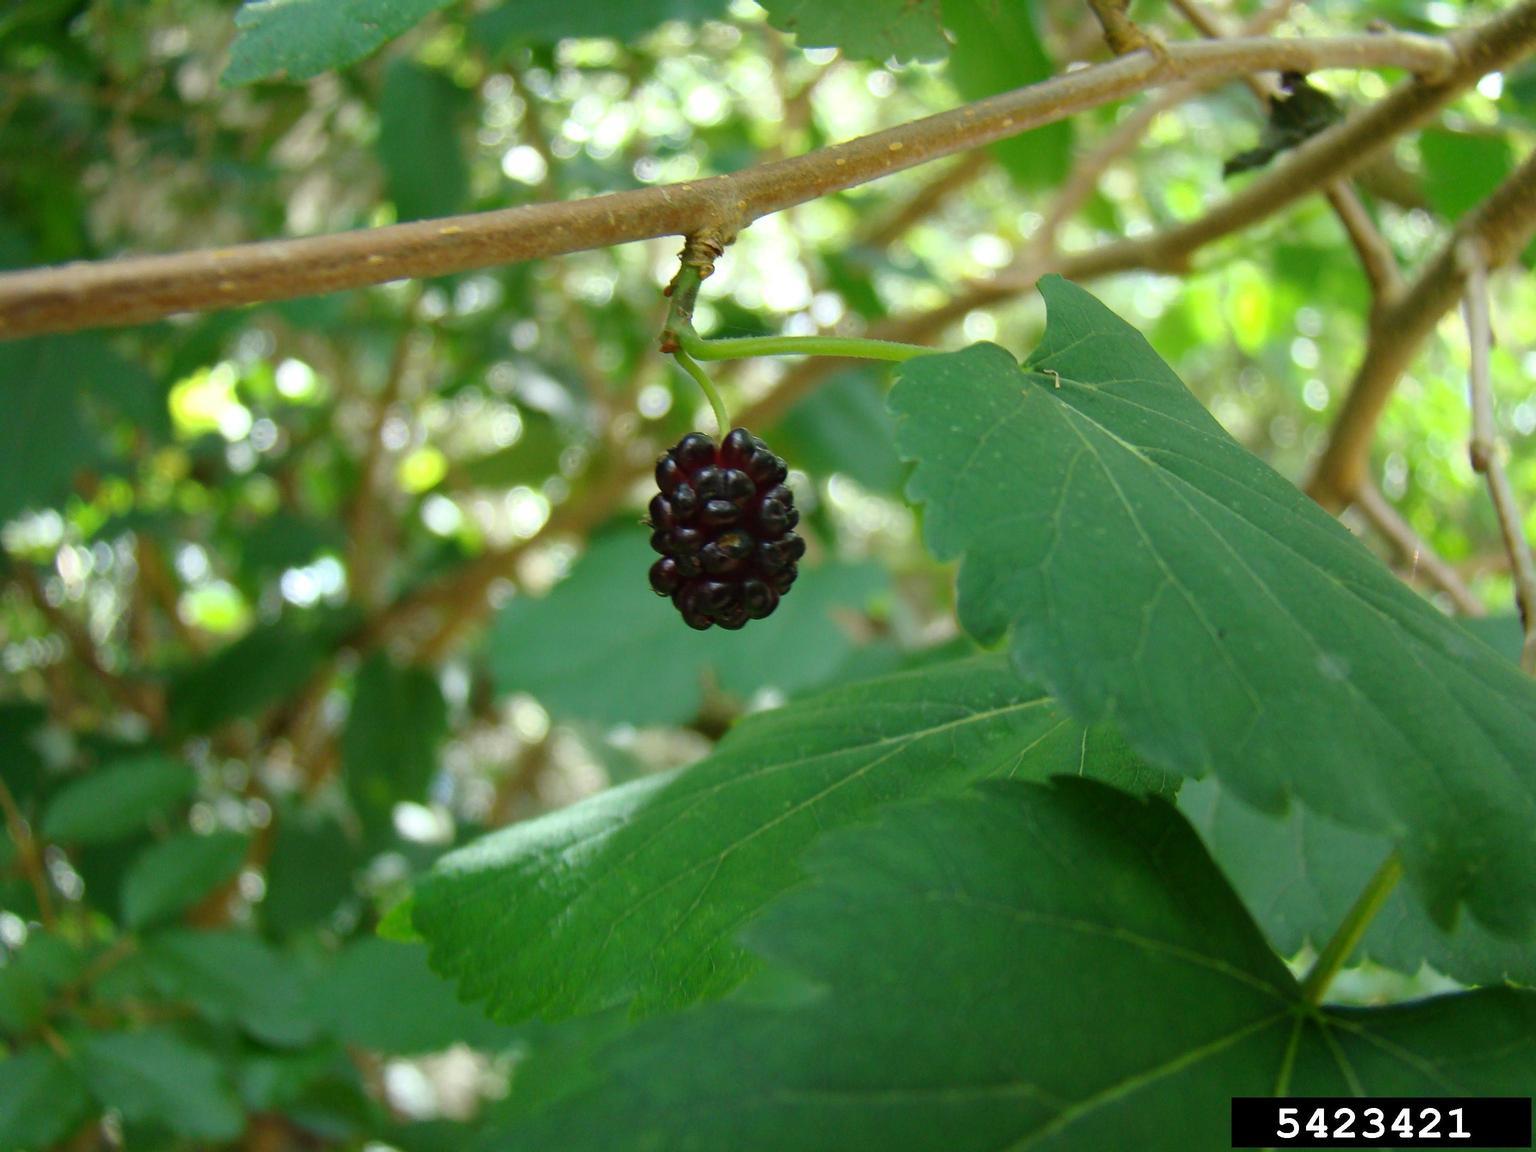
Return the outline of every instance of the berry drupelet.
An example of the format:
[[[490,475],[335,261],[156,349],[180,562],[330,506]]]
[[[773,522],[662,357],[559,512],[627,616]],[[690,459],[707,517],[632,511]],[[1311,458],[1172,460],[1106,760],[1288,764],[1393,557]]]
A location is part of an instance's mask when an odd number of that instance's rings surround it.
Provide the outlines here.
[[[770,615],[794,582],[806,543],[792,531],[800,518],[786,484],[787,466],[761,440],[742,428],[735,428],[718,447],[709,436],[692,432],[659,460],[655,471],[660,492],[650,501],[651,546],[662,556],[649,570],[650,585],[660,595],[669,596],[688,625],[701,631],[714,625],[733,630]]]

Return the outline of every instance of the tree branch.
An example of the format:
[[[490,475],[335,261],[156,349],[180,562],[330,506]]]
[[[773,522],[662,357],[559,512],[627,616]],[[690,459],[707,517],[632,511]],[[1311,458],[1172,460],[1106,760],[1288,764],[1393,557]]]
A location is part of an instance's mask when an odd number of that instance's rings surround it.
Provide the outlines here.
[[[1358,492],[1354,504],[1377,533],[1387,541],[1396,554],[1399,563],[1408,566],[1407,580],[1420,576],[1446,594],[1461,614],[1471,616],[1484,616],[1485,607],[1471,592],[1454,569],[1422,539],[1374,485],[1367,481]]]
[[[1524,632],[1521,663],[1527,673],[1536,674],[1536,564],[1524,532],[1523,521],[1502,461],[1494,420],[1489,361],[1492,338],[1487,297],[1487,265],[1481,244],[1475,237],[1463,241],[1457,250],[1458,262],[1467,282],[1463,305],[1470,346],[1469,399],[1472,420],[1469,453],[1473,469],[1485,478],[1511,565],[1517,607]]]
[[[1532,153],[1480,206],[1464,217],[1436,257],[1396,297],[1385,302],[1373,319],[1368,344],[1343,407],[1330,432],[1330,438],[1306,487],[1309,494],[1325,507],[1335,511],[1351,501],[1364,483],[1377,422],[1398,380],[1445,313],[1455,306],[1465,290],[1466,274],[1458,258],[1458,245],[1471,238],[1480,242],[1490,269],[1513,259],[1536,234],[1536,153]]]
[[[0,339],[150,321],[180,312],[223,308],[505,264],[664,236],[713,232],[727,242],[743,227],[765,215],[943,157],[995,142],[1159,84],[1214,79],[1261,70],[1400,67],[1434,79],[1416,87],[1434,95],[1474,70],[1474,79],[1497,66],[1536,34],[1536,0],[1527,0],[1464,38],[1442,39],[1399,33],[1316,39],[1255,38],[1173,45],[1161,53],[1139,52],[832,147],[718,177],[561,203],[542,204],[323,236],[33,270],[0,276]],[[1313,168],[1336,162],[1313,147],[1297,154],[1314,154]],[[1429,110],[1444,101],[1426,96]]]

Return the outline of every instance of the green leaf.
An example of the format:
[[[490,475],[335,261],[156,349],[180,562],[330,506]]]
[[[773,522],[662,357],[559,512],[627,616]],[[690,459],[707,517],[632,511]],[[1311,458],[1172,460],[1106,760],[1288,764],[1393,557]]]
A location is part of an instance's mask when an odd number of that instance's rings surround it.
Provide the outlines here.
[[[800,48],[837,48],[849,57],[874,61],[942,58],[949,48],[940,21],[940,0],[762,0],[772,26],[794,35]]]
[[[707,675],[721,688],[744,698],[767,686],[789,693],[823,682],[835,673],[855,645],[851,635],[837,623],[840,614],[859,611],[889,580],[883,568],[867,564],[806,567],[775,613],[771,627],[699,633],[681,626],[675,608],[650,590],[644,575],[655,558],[642,532],[625,529],[596,538],[567,579],[545,598],[517,597],[507,604],[494,624],[489,641],[489,662],[497,686],[504,692],[532,692],[555,714],[610,723],[663,724],[683,722],[697,715]]]
[[[326,647],[319,636],[283,623],[257,627],[204,662],[183,670],[171,682],[169,696],[171,719],[179,732],[209,732],[232,720],[253,715],[297,691],[314,674],[326,656]]]
[[[708,759],[675,777],[646,778],[561,812],[495,834],[445,858],[417,885],[413,922],[428,940],[435,968],[458,978],[466,997],[489,1000],[491,1015],[509,1022],[593,1011],[634,997],[644,1011],[675,1006],[727,991],[753,970],[754,961],[734,940],[735,929],[799,879],[799,859],[824,829],[866,819],[882,806],[908,798],[954,792],[981,778],[1087,772],[1136,788],[1157,787],[1157,780],[1138,770],[1108,732],[1089,733],[1066,719],[1045,695],[1021,685],[1000,658],[987,655],[842,688],[743,720]]]
[[[105,1107],[118,1110],[126,1122],[163,1125],[186,1137],[214,1141],[231,1140],[245,1129],[245,1117],[215,1058],[185,1041],[168,1029],[158,1028],[133,1033],[83,1033],[76,1041],[83,1073],[93,1095]]]
[[[1186,783],[1180,792],[1179,807],[1201,833],[1211,853],[1280,954],[1293,956],[1307,943],[1320,950],[1393,847],[1389,838],[1340,826],[1295,804],[1280,817],[1262,813],[1234,797],[1216,778]],[[1536,983],[1536,950],[1522,942],[1499,938],[1466,917],[1450,933],[1438,928],[1411,894],[1398,887],[1372,921],[1354,959],[1366,959],[1411,975],[1425,963],[1464,984]]]
[[[16,1035],[24,1035],[43,1017],[48,997],[44,982],[40,975],[12,957],[4,966],[0,966],[0,1031]]]
[[[220,885],[234,877],[244,862],[247,848],[247,838],[234,832],[219,832],[209,835],[181,834],[149,848],[136,859],[125,876],[122,893],[122,912],[124,921],[129,927],[140,928],[168,918],[194,905]]]
[[[1514,154],[1509,139],[1499,134],[1478,134],[1431,127],[1421,132],[1419,142],[1424,172],[1424,192],[1435,211],[1450,220],[1459,219],[1464,213],[1481,203],[1514,167]]]
[[[140,959],[151,982],[169,999],[191,1002],[209,1021],[237,1023],[256,1039],[278,1046],[302,1045],[311,1039],[316,1028],[306,1013],[305,989],[296,967],[250,932],[232,931],[197,932],[178,930],[157,935],[146,941]]]
[[[354,870],[362,864],[361,853],[339,821],[329,815],[290,808],[279,811],[276,821],[277,832],[266,874],[266,892],[259,909],[264,928],[278,935],[307,929],[329,918],[354,891]]]
[[[30,1048],[0,1061],[0,1149],[43,1149],[52,1147],[64,1140],[85,1120],[90,1110],[90,1098],[76,1070],[52,1052],[42,1048]]]
[[[494,52],[502,52],[518,44],[552,44],[566,38],[605,37],[630,42],[666,21],[676,20],[694,24],[726,16],[729,0],[649,0],[644,4],[614,3],[610,0],[508,0],[475,17],[471,24],[473,38]]]
[[[1410,880],[1438,923],[1448,925],[1462,902],[1491,930],[1518,937],[1536,929],[1536,685],[1404,586],[1334,520],[1229,437],[1136,332],[1082,290],[1052,276],[1040,282],[1050,312],[1045,337],[1026,370],[991,344],[907,362],[892,395],[905,454],[919,461],[908,493],[926,505],[925,536],[940,559],[966,555],[959,576],[960,622],[984,644],[1011,634],[1010,651],[1020,674],[1043,682],[1085,723],[1109,717],[1147,763],[1194,777],[1213,771],[1244,801],[1274,813],[1293,798],[1340,824],[1388,836],[1401,848]]]
[[[468,175],[459,130],[469,106],[466,93],[442,72],[422,66],[409,59],[397,59],[388,66],[379,103],[378,154],[385,170],[388,195],[394,201],[400,222],[449,215],[463,211],[469,198]]]
[[[814,883],[788,894],[747,929],[744,939],[774,967],[733,998],[623,1029],[580,1022],[555,1033],[557,1043],[519,1068],[512,1097],[482,1148],[522,1149],[821,1150],[844,1152],[1013,1148],[1186,1150],[1228,1147],[1230,1097],[1272,1094],[1525,1094],[1536,1073],[1536,993],[1486,990],[1378,1010],[1320,1010],[1303,1003],[1295,980],[1267,946],[1188,826],[1165,802],[1138,800],[1093,782],[1065,779],[1052,786],[996,781],[969,795],[894,809],[879,824],[830,835],[811,855]]]
[[[447,731],[447,709],[435,676],[421,668],[395,668],[383,653],[372,656],[358,673],[353,703],[342,741],[342,762],[348,792],[365,824],[375,831],[389,831],[394,803],[403,800],[423,801],[437,766],[438,748]]]
[[[231,60],[221,80],[226,87],[267,79],[303,80],[360,60],[450,2],[446,0],[247,0],[234,18],[239,31],[231,49]]]
[[[167,816],[191,796],[196,788],[196,774],[185,763],[153,755],[109,764],[68,784],[55,795],[45,812],[40,830],[48,840],[79,843],[98,843],[120,839],[143,829],[153,820]]]
[[[907,470],[899,456],[895,440],[895,422],[886,407],[879,379],[889,370],[884,366],[841,373],[817,388],[806,399],[795,405],[766,439],[800,468],[822,475],[843,473],[871,492],[899,495]]]
[[[0,523],[26,510],[62,504],[76,471],[99,460],[99,450],[90,411],[92,403],[116,392],[131,396],[146,382],[141,370],[119,358],[98,335],[79,334],[0,343],[0,379],[5,385],[6,417],[0,424],[0,498]]]
[[[459,1042],[491,1049],[509,1043],[510,1032],[490,1020],[480,1010],[457,999],[453,986],[429,968],[424,946],[377,939],[363,939],[347,947],[312,991],[309,1008],[320,1027],[340,1041],[392,1054],[408,1054],[441,1050]]]
[[[963,100],[974,101],[1026,86],[1051,77],[1057,71],[1042,42],[1036,24],[1037,6],[1005,0],[945,0],[942,9],[943,23],[955,37],[946,72]],[[1071,164],[1073,132],[1068,120],[1042,126],[989,146],[992,153],[1022,188],[1054,188],[1065,176]]]

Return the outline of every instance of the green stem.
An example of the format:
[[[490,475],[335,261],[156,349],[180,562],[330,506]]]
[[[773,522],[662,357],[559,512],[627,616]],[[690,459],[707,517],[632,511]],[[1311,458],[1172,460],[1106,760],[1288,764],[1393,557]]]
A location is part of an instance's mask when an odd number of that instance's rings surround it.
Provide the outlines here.
[[[679,348],[672,353],[678,363],[695,381],[704,393],[710,404],[718,426],[719,436],[723,438],[731,429],[730,417],[723,400],[709,376],[687,351]]]
[[[771,336],[715,339],[705,340],[689,327],[680,325],[672,329],[680,345],[691,355],[701,360],[725,360],[764,356],[789,355],[812,355],[857,358],[899,362],[934,352],[930,347],[866,338],[823,336]]]
[[[898,362],[934,352],[931,347],[867,338],[822,336],[780,336],[704,339],[693,329],[692,316],[701,280],[700,269],[685,262],[680,268],[670,288],[671,304],[663,331],[664,349],[672,343],[697,360],[717,361],[776,355],[819,355]]]
[[[1319,1005],[1332,980],[1356,949],[1371,922],[1384,904],[1403,874],[1403,864],[1395,850],[1385,860],[1360,894],[1302,982],[1301,991],[1307,1003]]]

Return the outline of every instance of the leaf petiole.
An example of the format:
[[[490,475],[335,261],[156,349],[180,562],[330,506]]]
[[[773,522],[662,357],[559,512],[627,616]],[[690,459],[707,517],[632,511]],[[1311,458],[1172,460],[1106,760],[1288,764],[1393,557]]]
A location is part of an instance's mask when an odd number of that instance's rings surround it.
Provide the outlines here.
[[[1383,906],[1403,874],[1403,864],[1397,852],[1392,851],[1373,875],[1303,980],[1301,990],[1305,1001],[1314,1005],[1320,1004],[1332,980],[1353,953],[1374,918]]]

